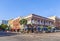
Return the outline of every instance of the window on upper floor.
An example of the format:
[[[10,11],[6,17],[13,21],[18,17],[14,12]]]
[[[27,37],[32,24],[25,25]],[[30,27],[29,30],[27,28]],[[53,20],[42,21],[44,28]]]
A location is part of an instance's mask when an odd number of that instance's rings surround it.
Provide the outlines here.
[[[53,22],[51,21],[49,21],[49,24],[53,24]]]
[[[44,20],[41,20],[41,23],[44,23]]]
[[[40,22],[40,20],[37,21]]]
[[[33,20],[32,18],[31,20]]]

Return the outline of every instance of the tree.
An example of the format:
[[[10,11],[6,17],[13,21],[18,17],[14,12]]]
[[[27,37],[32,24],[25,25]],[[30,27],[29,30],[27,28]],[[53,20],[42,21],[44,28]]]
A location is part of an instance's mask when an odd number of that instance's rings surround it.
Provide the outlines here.
[[[20,24],[22,25],[26,25],[27,24],[27,20],[26,19],[22,19],[21,21],[20,19]]]
[[[43,32],[43,26],[40,26],[40,31]]]
[[[51,30],[51,26],[48,26],[48,30]]]
[[[48,26],[48,32],[51,32],[52,27],[50,26]]]
[[[27,20],[25,19],[21,19],[20,22],[21,26],[22,24],[21,29],[23,30],[26,24],[27,24]]]
[[[6,30],[8,27],[9,26],[5,24],[1,24],[0,27],[2,30]]]
[[[0,30],[2,30],[1,24],[0,26]]]

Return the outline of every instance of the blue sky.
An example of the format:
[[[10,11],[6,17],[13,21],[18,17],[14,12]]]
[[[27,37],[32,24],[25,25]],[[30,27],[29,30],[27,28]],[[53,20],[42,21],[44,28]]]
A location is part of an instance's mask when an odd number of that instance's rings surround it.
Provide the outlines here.
[[[7,19],[15,18],[19,16],[26,16],[33,13],[39,15],[46,17],[56,15],[54,16],[59,16],[60,18],[60,0],[0,0],[0,20]]]

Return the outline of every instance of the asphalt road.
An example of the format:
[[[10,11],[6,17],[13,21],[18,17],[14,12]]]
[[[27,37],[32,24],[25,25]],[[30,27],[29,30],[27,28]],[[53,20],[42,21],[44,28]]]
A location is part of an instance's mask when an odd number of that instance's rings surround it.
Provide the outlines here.
[[[17,35],[17,33],[7,32],[0,32],[0,37],[11,36]]]

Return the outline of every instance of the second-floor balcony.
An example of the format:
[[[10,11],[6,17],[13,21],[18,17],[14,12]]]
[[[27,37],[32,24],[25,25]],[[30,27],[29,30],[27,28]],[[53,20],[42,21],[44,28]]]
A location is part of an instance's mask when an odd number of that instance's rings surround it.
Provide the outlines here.
[[[32,22],[31,20],[32,24],[37,24],[44,25],[44,22],[32,20]]]
[[[27,22],[29,23],[27,24],[32,24],[30,23],[35,24],[44,25],[48,25],[46,26],[51,25],[49,26],[53,25],[52,22],[45,22],[40,20],[40,21],[35,20],[31,20]]]

